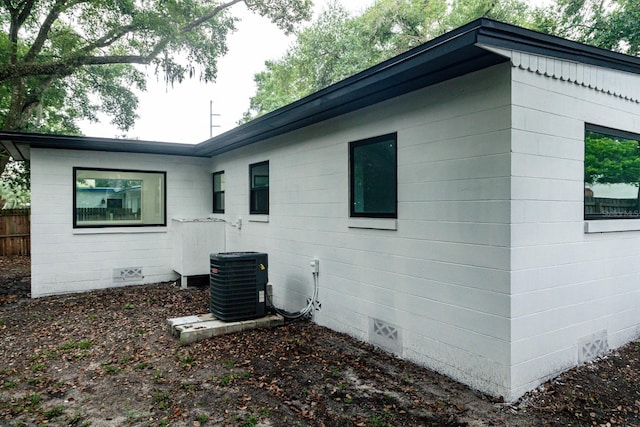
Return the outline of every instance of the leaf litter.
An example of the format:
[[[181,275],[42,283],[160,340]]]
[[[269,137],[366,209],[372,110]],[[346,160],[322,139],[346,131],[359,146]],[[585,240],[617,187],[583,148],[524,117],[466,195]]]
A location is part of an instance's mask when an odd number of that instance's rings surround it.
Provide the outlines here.
[[[209,296],[207,288],[181,289],[172,282],[34,299],[29,298],[29,257],[0,257],[0,425],[99,426],[508,426],[640,426],[640,346],[634,343],[565,373],[524,396],[517,402],[508,404],[479,393],[444,376],[395,357],[345,335],[305,321],[274,328],[225,335],[184,346],[168,333],[165,319],[208,312]]]

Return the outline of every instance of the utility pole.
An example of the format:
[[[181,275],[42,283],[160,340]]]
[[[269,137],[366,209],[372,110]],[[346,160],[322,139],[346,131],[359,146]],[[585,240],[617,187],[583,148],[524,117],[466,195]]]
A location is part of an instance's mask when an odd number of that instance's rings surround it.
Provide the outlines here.
[[[213,102],[214,101],[210,100],[210,138],[214,137],[213,136],[213,127],[217,128],[222,127],[218,124],[214,125],[214,116],[216,117],[220,117],[220,114],[214,114],[213,111]]]

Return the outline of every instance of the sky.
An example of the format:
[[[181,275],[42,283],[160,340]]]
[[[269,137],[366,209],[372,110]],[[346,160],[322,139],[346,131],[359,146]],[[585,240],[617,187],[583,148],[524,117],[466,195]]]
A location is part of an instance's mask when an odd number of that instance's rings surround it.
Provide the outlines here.
[[[249,101],[256,89],[253,76],[264,69],[264,61],[281,57],[294,41],[294,36],[287,36],[277,27],[268,20],[248,11],[242,2],[233,7],[233,13],[242,20],[236,24],[237,30],[228,37],[228,54],[219,59],[217,82],[205,84],[194,78],[167,87],[161,76],[156,76],[152,67],[142,68],[147,74],[147,91],[139,94],[138,118],[134,127],[125,134],[109,123],[109,117],[100,116],[100,123],[81,122],[80,126],[83,133],[88,136],[112,138],[123,137],[144,140],[174,142],[195,144],[234,128],[249,106]],[[373,4],[375,0],[340,0],[343,6],[354,14],[358,14]],[[330,0],[315,0],[314,12],[317,16],[326,6]],[[212,104],[214,128],[210,126]],[[530,0],[536,4],[543,3],[549,0]]]

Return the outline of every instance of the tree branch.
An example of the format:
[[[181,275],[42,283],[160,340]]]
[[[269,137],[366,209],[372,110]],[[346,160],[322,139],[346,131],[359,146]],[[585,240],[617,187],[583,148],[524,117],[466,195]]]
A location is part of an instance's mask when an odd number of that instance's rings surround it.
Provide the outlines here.
[[[0,65],[0,82],[10,79],[17,78],[23,78],[27,76],[50,75],[61,77],[69,75],[77,68],[81,66],[92,65],[127,64],[127,63],[148,65],[154,57],[150,56],[134,55],[120,55],[94,56],[84,55],[53,62],[24,63],[14,64]]]
[[[42,48],[48,37],[51,28],[53,24],[58,18],[66,1],[64,0],[58,0],[51,8],[47,16],[40,27],[38,34],[24,58],[24,62],[30,62],[34,60],[36,56],[40,53]]]
[[[91,52],[92,50],[101,48],[109,46],[127,34],[131,32],[137,28],[131,24],[126,26],[114,29],[106,34],[100,38],[95,40],[87,45],[78,50],[78,53],[84,52],[85,53]]]
[[[180,30],[181,33],[185,33],[190,31],[200,25],[216,16],[220,12],[244,0],[232,0],[226,3],[223,3],[217,6],[211,11],[203,16],[182,27]]]

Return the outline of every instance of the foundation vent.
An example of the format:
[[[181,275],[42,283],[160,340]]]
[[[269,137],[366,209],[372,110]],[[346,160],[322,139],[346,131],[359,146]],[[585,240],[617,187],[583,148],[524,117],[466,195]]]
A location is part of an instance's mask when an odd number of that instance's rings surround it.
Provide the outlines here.
[[[402,355],[402,330],[396,326],[379,319],[371,318],[369,320],[369,339],[372,344],[379,346],[390,352],[398,355]]]
[[[578,363],[581,364],[594,359],[608,351],[607,331],[604,330],[591,335],[581,338],[578,343]]]
[[[117,268],[113,270],[113,283],[121,283],[136,282],[141,280],[144,278],[142,270],[142,267],[128,267],[124,268]]]

